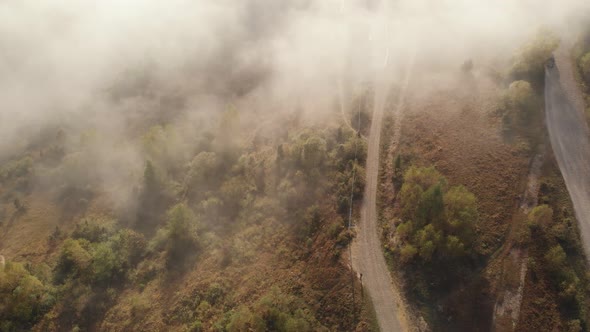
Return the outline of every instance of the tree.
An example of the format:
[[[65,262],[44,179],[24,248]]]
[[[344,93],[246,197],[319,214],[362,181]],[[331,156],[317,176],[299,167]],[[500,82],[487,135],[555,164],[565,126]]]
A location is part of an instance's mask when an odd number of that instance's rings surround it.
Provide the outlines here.
[[[417,214],[418,208],[422,198],[423,194],[423,190],[421,186],[416,184],[406,182],[403,185],[400,194],[400,200],[402,211],[402,217],[406,220],[410,220],[414,219]]]
[[[160,189],[160,184],[158,178],[157,178],[155,169],[152,162],[148,160],[145,165],[143,179],[144,191],[148,193],[153,193],[158,192],[156,191]]]
[[[561,246],[558,244],[553,247],[545,254],[544,258],[547,264],[548,269],[553,272],[559,272],[565,264],[567,256],[565,252]]]
[[[159,178],[153,163],[148,160],[145,165],[143,177],[143,184],[140,195],[139,200],[136,223],[142,231],[151,232],[155,227],[162,212],[165,201],[164,197],[163,186]]]
[[[92,262],[92,255],[82,246],[80,241],[86,241],[84,240],[77,240],[69,238],[65,240],[58,259],[56,270],[56,274],[58,281],[62,281],[69,276],[80,277],[87,279],[90,277],[89,269]]]
[[[423,193],[418,207],[417,216],[418,226],[421,227],[427,224],[434,224],[441,228],[444,216],[443,214],[444,210],[443,195],[441,184],[435,184]]]
[[[208,188],[217,182],[221,177],[222,171],[222,162],[215,152],[201,152],[195,156],[190,163],[189,168],[189,180],[187,184],[189,192],[195,192],[189,189],[195,188],[204,189]]]
[[[436,249],[440,245],[441,237],[442,237],[441,232],[436,230],[433,224],[429,224],[417,232],[414,241],[418,249],[419,256],[425,261],[428,262],[430,261]]]
[[[141,259],[145,252],[146,246],[146,241],[143,235],[129,229],[123,229],[116,233],[110,240],[112,244],[113,252],[114,250],[123,262],[124,267],[130,267],[136,265]]]
[[[84,239],[91,242],[99,242],[107,240],[109,236],[114,233],[113,229],[115,224],[115,220],[110,219],[109,217],[101,216],[90,216],[84,218],[76,224],[74,231],[72,233],[72,238],[77,239]]]
[[[452,187],[444,196],[445,216],[447,222],[448,232],[460,238],[463,243],[470,244],[473,242],[475,224],[478,218],[477,201],[476,197],[463,186]]]
[[[13,328],[8,330],[29,330],[33,324],[39,320],[55,303],[54,289],[40,281],[37,277],[33,276],[22,264],[13,262],[7,262],[5,268],[0,270],[0,327],[12,326]]]
[[[167,215],[167,222],[163,229],[160,230],[156,236],[156,246],[159,247],[161,243],[165,251],[166,259],[166,263],[168,267],[173,267],[183,263],[185,259],[190,253],[196,249],[197,245],[197,224],[196,219],[192,211],[183,203],[179,203],[168,210]]]
[[[408,263],[415,257],[418,252],[418,251],[413,245],[409,244],[404,244],[406,245],[403,245],[400,251],[400,258],[403,264],[404,263]]]
[[[99,243],[94,248],[92,256],[92,264],[93,282],[98,283],[107,283],[117,277],[121,276],[123,272],[121,257],[117,256],[109,243]]]
[[[404,175],[404,183],[413,184],[419,185],[422,189],[422,190],[426,190],[437,183],[441,184],[441,188],[446,186],[446,180],[433,166],[429,167],[419,167],[413,166],[408,169]]]
[[[477,203],[476,197],[463,186],[458,186],[447,189],[445,178],[432,167],[411,167],[405,174],[403,183],[399,197],[403,222],[396,228],[396,235],[400,242],[400,260],[404,263],[408,263],[417,255],[422,262],[435,264],[440,259],[447,261],[461,258],[467,255],[474,242],[475,224],[478,218]]]
[[[322,138],[315,136],[310,136],[304,143],[301,152],[301,160],[303,167],[309,170],[317,168],[321,166],[324,160],[325,155],[327,150],[326,146],[326,142]]]

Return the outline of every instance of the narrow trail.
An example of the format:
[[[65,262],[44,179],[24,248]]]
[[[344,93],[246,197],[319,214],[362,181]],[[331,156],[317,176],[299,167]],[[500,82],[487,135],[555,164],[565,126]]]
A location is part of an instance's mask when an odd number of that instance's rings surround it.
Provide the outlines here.
[[[546,121],[552,147],[573,204],[587,258],[590,258],[590,132],[583,111],[583,100],[573,72],[574,68],[568,47],[562,44],[555,53],[556,67],[546,69],[545,77]]]
[[[368,151],[366,163],[366,183],[360,223],[357,227],[358,231],[352,247],[352,267],[363,276],[363,283],[366,288],[374,306],[380,330],[384,332],[406,331],[410,330],[409,317],[401,297],[399,288],[393,282],[383,254],[377,219],[377,210],[376,206],[378,181],[380,142],[381,130],[386,101],[389,90],[388,77],[383,77],[381,82],[377,82],[376,87],[374,107],[368,143]],[[414,56],[411,55],[395,111],[396,117],[396,128],[400,127],[399,115],[403,106],[405,95],[414,63]],[[394,135],[399,135],[398,129]]]
[[[525,283],[525,279],[528,268],[528,250],[515,246],[510,249],[507,259],[510,259],[513,265],[519,267],[516,269],[509,269],[502,272],[502,278],[501,285],[504,290],[498,297],[494,306],[492,331],[514,331],[519,319]],[[539,190],[540,186],[539,179],[545,158],[545,147],[543,146],[538,154],[532,160],[529,172],[527,184],[520,206],[521,212],[526,215],[537,206]],[[518,273],[518,278],[513,277],[513,273]]]

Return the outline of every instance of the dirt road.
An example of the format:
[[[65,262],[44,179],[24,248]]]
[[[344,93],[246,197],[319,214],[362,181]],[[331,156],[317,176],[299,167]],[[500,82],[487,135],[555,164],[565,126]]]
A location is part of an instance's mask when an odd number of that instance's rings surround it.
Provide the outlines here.
[[[393,283],[383,255],[377,220],[377,213],[376,204],[378,183],[380,140],[382,123],[387,95],[390,84],[384,80],[376,84],[375,100],[368,144],[368,151],[366,165],[366,182],[363,206],[361,212],[361,221],[357,228],[358,232],[353,245],[352,263],[354,270],[363,275],[363,283],[372,301],[381,331],[386,332],[405,331],[409,330],[409,325],[399,290]],[[402,88],[395,111],[397,116],[402,105],[413,62],[412,58],[406,73],[405,83]]]
[[[579,226],[587,257],[590,257],[590,146],[588,126],[583,114],[581,93],[575,80],[571,58],[566,46],[562,46],[555,53],[556,67],[546,69],[545,99],[546,103],[546,121],[553,150],[574,206],[575,213]]]

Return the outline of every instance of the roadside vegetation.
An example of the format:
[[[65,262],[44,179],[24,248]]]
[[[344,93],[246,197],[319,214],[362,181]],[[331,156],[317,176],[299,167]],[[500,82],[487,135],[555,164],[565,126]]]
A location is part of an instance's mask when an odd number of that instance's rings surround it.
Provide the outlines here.
[[[508,247],[515,246],[528,252],[527,273],[525,280],[521,310],[517,329],[546,329],[549,325],[565,331],[583,331],[588,329],[587,301],[589,297],[588,269],[571,203],[558,167],[551,153],[550,144],[544,125],[544,77],[545,65],[560,42],[550,33],[541,31],[517,56],[508,77],[510,82],[498,110],[502,118],[503,133],[508,142],[519,145],[520,150],[530,158],[540,153],[548,155],[542,169],[536,207],[525,216],[515,218],[519,225],[513,228],[504,246]],[[541,314],[544,318],[539,320]]]
[[[393,154],[393,159],[383,161],[383,180],[388,185],[381,188],[383,242],[389,264],[399,277],[409,299],[431,328],[436,331],[483,330],[494,325],[495,303],[508,292],[517,292],[522,285],[520,312],[515,321],[508,324],[516,331],[533,330],[587,331],[588,327],[588,302],[589,297],[588,270],[571,204],[558,168],[551,154],[550,145],[544,125],[544,76],[545,66],[559,42],[552,34],[542,31],[515,53],[510,66],[504,70],[498,68],[493,78],[498,89],[495,106],[487,112],[488,122],[480,124],[481,111],[470,110],[467,105],[457,118],[449,116],[439,125],[431,124],[438,110],[428,114],[422,122],[419,114],[406,115],[404,121],[412,121],[412,128],[403,127],[404,135],[408,136]],[[535,202],[537,206],[527,215],[520,210],[531,162],[539,153],[546,156],[538,179],[540,190]],[[453,127],[453,121],[481,127],[473,130],[458,125]],[[468,135],[479,135],[484,131],[488,136],[480,141]],[[525,270],[524,283],[520,286],[520,272]],[[524,270],[518,259],[526,255]],[[469,131],[470,134],[453,133],[452,130]],[[385,144],[382,155],[387,155],[389,147]],[[491,124],[497,132],[487,133]],[[474,144],[467,144],[464,139],[475,140]],[[465,144],[465,148],[451,144]],[[385,126],[385,132],[393,128]]]

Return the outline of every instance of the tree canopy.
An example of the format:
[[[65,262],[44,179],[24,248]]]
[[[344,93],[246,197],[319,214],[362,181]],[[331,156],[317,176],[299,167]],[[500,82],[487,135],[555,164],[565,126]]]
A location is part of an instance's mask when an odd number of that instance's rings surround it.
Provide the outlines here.
[[[408,263],[415,260],[425,263],[429,263],[434,260],[454,260],[468,256],[474,240],[475,224],[478,218],[477,202],[476,197],[463,186],[448,187],[446,179],[433,167],[411,167],[406,171],[399,198],[401,207],[402,223],[396,228],[396,235],[401,241],[400,255],[403,262]]]

